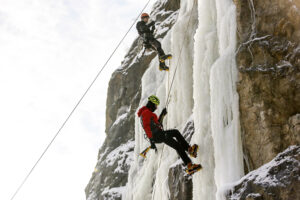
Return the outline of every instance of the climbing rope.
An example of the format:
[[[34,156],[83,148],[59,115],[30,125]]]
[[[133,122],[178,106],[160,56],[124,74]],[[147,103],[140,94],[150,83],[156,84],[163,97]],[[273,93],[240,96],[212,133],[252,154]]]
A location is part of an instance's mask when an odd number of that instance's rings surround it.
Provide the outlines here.
[[[135,24],[138,20],[140,16],[144,11],[147,7],[151,1],[152,0],[148,0],[148,1],[140,12],[139,14],[127,31],[116,47],[95,77],[83,94],[72,110],[67,117],[60,127],[43,152],[33,166],[29,172],[25,177],[13,195],[10,200],[13,200],[18,193],[26,182],[29,177],[32,173],[38,164],[50,147],[61,131],[65,126],[68,121],[73,114],[84,98],[96,81],[113,56],[123,42],[130,31]]]
[[[169,93],[169,91],[168,91],[170,87],[169,88],[170,83],[169,79],[170,81],[170,76],[168,72],[167,74],[167,80],[168,84],[167,89],[167,93]],[[168,124],[169,118],[167,115],[166,126],[166,128],[168,128]],[[169,65],[171,68],[171,61]]]
[[[184,35],[184,39],[182,43],[180,51],[177,62],[173,77],[172,80],[170,88],[169,85],[169,74],[168,77],[168,91],[167,89],[168,94],[166,102],[166,107],[167,109],[169,102],[170,104],[170,96],[173,84],[175,79],[175,74],[176,76],[177,69],[181,60],[181,56],[183,48],[185,42],[187,37],[187,33],[189,28],[191,19],[193,14],[196,3],[196,0],[194,0],[192,9],[189,18],[186,30]],[[162,157],[165,145],[163,145],[162,151],[160,157],[158,165],[158,169],[159,169],[161,162]],[[154,200],[156,188],[156,182],[155,182],[152,195],[152,200]]]

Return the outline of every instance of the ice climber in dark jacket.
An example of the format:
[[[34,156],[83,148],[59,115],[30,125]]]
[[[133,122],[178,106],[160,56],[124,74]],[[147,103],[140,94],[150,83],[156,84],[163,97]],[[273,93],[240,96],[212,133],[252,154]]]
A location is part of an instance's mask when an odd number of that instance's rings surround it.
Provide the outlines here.
[[[151,145],[151,149],[157,150],[155,143],[164,143],[177,151],[177,152],[187,167],[188,170],[200,170],[202,165],[193,164],[191,160],[188,156],[186,152],[188,152],[191,157],[197,157],[198,145],[190,146],[178,130],[174,129],[170,130],[163,130],[163,119],[167,112],[166,108],[163,109],[158,119],[157,115],[154,112],[157,108],[160,102],[156,96],[152,95],[148,99],[147,105],[139,109],[138,113],[138,117],[140,117],[143,128],[145,130],[146,134],[150,141]]]
[[[155,23],[154,21],[148,24],[149,19],[149,15],[147,13],[143,13],[141,16],[141,21],[138,22],[136,26],[137,29],[139,34],[143,39],[145,47],[146,48],[151,48],[153,47],[157,52],[159,57],[160,65],[160,70],[168,70],[169,68],[165,65],[164,61],[172,57],[170,54],[166,55],[162,48],[161,43],[154,37]]]

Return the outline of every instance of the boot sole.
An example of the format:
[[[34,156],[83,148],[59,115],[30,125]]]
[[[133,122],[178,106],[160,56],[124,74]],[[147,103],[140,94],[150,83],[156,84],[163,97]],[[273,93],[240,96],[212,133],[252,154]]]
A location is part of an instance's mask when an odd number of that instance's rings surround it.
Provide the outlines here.
[[[168,67],[167,69],[163,69],[159,67],[159,70],[162,71],[169,71]]]
[[[202,168],[201,164],[198,168],[190,170],[188,169],[186,169],[186,173],[190,175],[192,175],[197,172],[201,170]]]
[[[172,59],[172,56],[169,56],[165,59],[160,59],[160,62],[165,62],[165,60]]]
[[[161,71],[167,71],[168,73],[169,69],[158,69]]]

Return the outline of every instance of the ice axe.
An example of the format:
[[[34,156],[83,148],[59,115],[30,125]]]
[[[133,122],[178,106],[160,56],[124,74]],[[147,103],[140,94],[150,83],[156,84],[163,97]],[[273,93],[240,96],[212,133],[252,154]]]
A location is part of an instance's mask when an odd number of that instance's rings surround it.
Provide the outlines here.
[[[148,152],[151,148],[151,146],[148,147],[138,155],[143,156],[141,157],[146,158],[147,151]]]

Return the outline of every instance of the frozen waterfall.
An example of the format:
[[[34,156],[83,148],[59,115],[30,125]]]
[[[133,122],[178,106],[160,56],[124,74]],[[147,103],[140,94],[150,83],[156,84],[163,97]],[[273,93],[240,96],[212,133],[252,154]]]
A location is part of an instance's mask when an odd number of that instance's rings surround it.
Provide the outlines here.
[[[236,42],[236,13],[235,6],[232,0],[182,0],[176,24],[163,40],[162,45],[166,52],[172,52],[173,56],[169,72],[159,72],[158,67],[158,59],[154,59],[145,73],[142,80],[142,95],[140,106],[145,105],[148,96],[155,93],[161,100],[161,105],[157,113],[159,113],[164,106],[169,90],[170,83],[175,71],[178,59],[180,61],[171,92],[171,99],[165,124],[169,128],[176,128],[181,131],[187,121],[193,119],[195,123],[195,132],[191,142],[200,146],[199,158],[192,160],[203,165],[203,170],[193,175],[193,200],[204,200],[224,199],[223,191],[233,182],[240,179],[243,175],[242,145],[240,135],[238,97],[236,90],[237,72],[235,60]],[[129,172],[128,182],[124,199],[131,200],[152,200],[169,200],[168,172],[171,165],[178,160],[176,151],[164,145],[158,145],[158,154],[150,151],[147,159],[143,160],[138,154],[150,144],[144,138],[144,134],[138,117],[136,115],[135,130],[135,144],[134,161]],[[190,26],[186,29],[190,15],[191,19]]]

